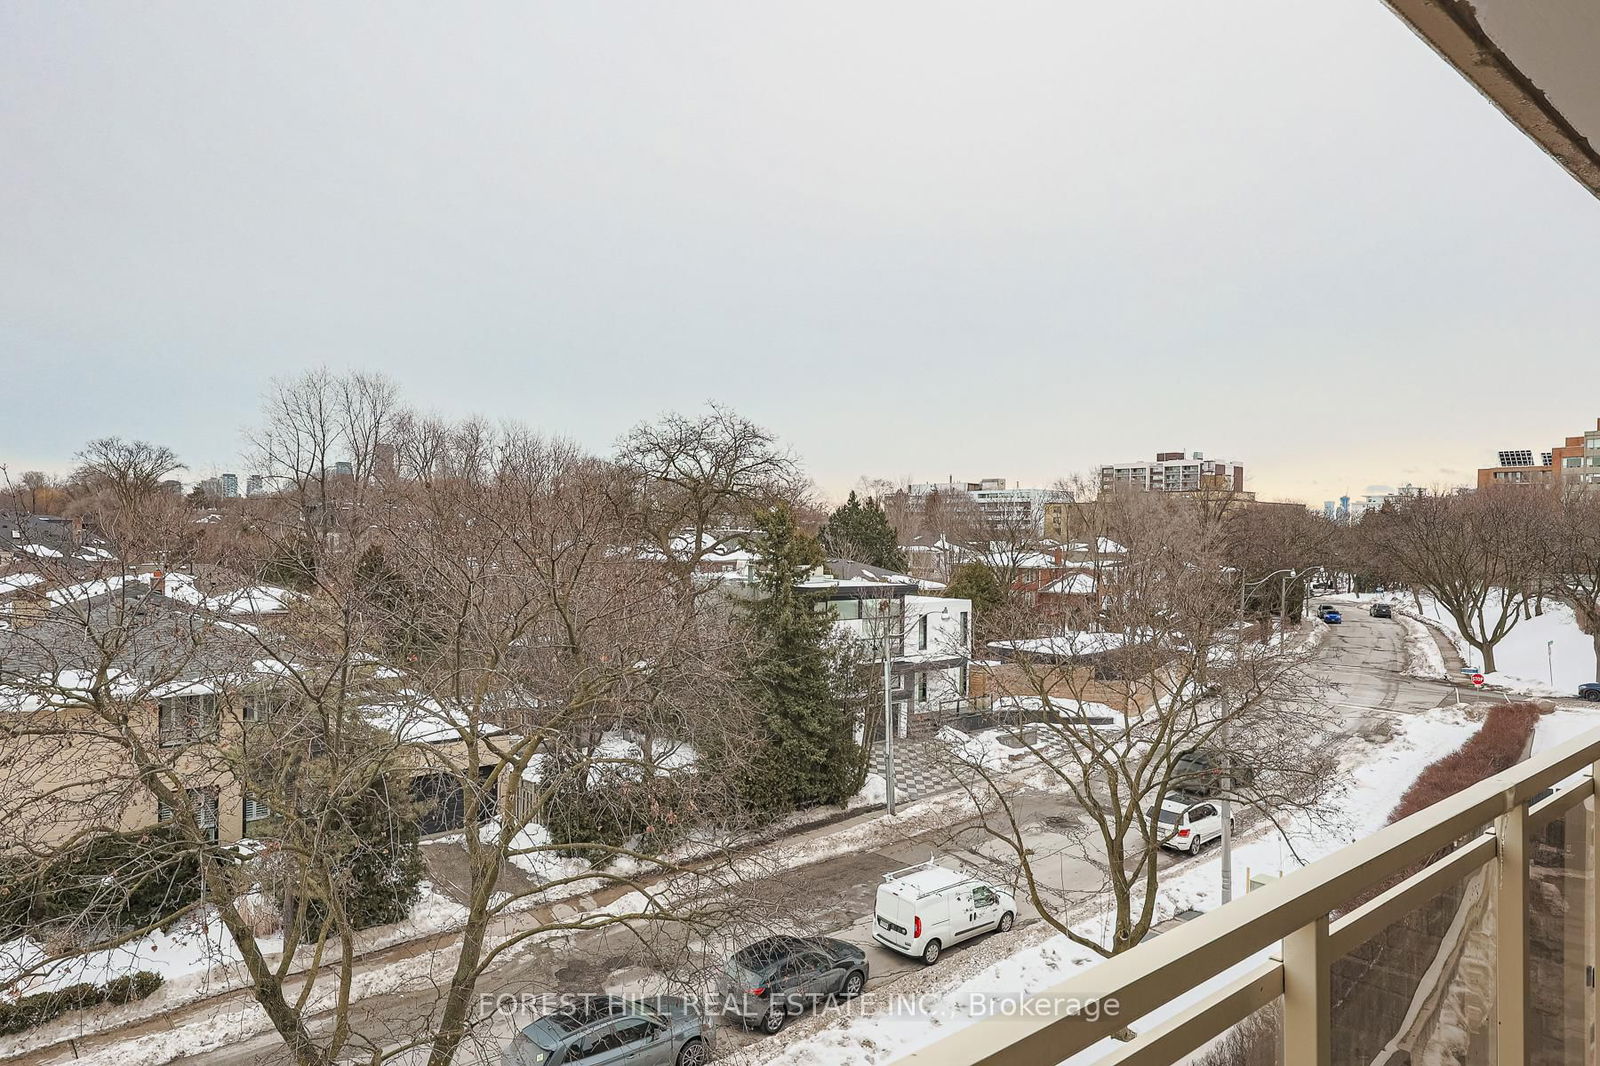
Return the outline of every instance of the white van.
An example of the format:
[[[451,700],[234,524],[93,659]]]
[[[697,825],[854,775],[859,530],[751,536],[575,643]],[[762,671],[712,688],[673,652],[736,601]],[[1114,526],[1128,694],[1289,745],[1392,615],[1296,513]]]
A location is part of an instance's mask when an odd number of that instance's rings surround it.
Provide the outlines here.
[[[944,948],[988,931],[1010,931],[1015,921],[1016,903],[1011,892],[931,861],[885,875],[876,896],[874,938],[884,945],[903,954],[921,958],[925,964],[933,965]]]

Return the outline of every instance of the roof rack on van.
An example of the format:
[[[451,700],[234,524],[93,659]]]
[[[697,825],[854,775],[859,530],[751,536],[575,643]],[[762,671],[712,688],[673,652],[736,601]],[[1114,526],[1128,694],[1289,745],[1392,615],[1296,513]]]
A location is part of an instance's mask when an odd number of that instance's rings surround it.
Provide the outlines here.
[[[930,868],[941,866],[935,859],[931,858],[921,863],[884,874],[883,881],[889,882],[901,877]]]

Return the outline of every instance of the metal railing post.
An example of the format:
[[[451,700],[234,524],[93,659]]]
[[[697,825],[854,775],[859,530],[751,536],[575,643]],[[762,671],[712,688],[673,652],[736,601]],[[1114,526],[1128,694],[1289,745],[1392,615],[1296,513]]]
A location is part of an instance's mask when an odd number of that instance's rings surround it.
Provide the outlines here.
[[[1591,765],[1590,775],[1595,788],[1594,796],[1587,802],[1588,828],[1587,880],[1588,904],[1585,910],[1585,988],[1584,992],[1586,1066],[1595,1066],[1600,1060],[1600,1050],[1597,1046],[1596,1028],[1600,1021],[1600,1013],[1596,1001],[1596,974],[1600,964],[1600,761]]]
[[[1527,948],[1529,883],[1527,805],[1520,804],[1496,819],[1497,856],[1496,941],[1496,992],[1497,1066],[1524,1066],[1528,1060],[1528,961]]]
[[[1295,1066],[1331,1066],[1331,1008],[1330,975],[1332,959],[1328,957],[1328,920],[1325,914],[1291,933],[1283,941],[1283,1062]]]

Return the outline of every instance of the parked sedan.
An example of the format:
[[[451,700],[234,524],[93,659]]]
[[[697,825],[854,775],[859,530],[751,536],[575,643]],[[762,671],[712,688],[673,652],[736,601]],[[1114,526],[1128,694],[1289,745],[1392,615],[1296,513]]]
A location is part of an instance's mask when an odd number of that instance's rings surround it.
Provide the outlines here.
[[[544,1016],[521,1029],[503,1054],[503,1066],[559,1066],[579,1062],[587,1066],[703,1066],[710,1058],[701,1020],[682,998],[663,996],[633,1001],[611,996],[586,997],[580,1004]]]
[[[747,1026],[758,1025],[765,1033],[777,1033],[791,1015],[836,996],[855,997],[865,988],[870,966],[860,947],[829,937],[777,936],[768,937],[740,949],[724,966],[720,990],[723,1012]]]
[[[1577,693],[1580,698],[1591,701],[1600,701],[1600,682],[1588,682],[1580,685]]]

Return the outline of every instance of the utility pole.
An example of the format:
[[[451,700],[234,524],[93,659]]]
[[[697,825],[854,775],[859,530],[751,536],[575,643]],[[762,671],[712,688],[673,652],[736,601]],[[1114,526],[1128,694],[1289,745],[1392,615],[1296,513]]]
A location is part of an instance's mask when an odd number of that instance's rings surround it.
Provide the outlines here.
[[[884,697],[886,810],[889,815],[896,815],[894,756],[895,723],[893,714],[891,641],[888,616],[885,612],[883,626],[883,685]]]

